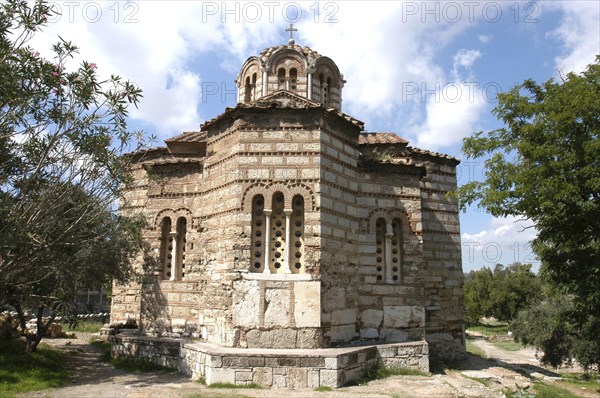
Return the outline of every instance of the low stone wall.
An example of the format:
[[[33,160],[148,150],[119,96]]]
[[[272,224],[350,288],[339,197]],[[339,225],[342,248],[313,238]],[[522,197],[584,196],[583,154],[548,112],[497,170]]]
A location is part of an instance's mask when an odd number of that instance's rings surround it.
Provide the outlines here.
[[[211,344],[174,339],[116,335],[110,338],[113,355],[145,359],[164,366],[175,368],[194,379],[204,378],[207,384],[220,383],[229,383],[241,385],[254,383],[266,387],[297,389],[314,388],[321,386],[338,387],[359,379],[364,368],[380,360],[386,365],[419,369],[425,371],[429,371],[429,355],[427,342],[423,341],[339,348],[319,349],[256,349],[219,347]]]

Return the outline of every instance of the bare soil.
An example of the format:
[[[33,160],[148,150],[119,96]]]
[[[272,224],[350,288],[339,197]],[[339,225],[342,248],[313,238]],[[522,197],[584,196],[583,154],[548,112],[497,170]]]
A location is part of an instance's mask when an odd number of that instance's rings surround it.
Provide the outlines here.
[[[150,373],[131,373],[116,369],[109,364],[100,361],[100,353],[88,343],[90,335],[79,334],[77,339],[47,339],[46,343],[68,352],[70,360],[68,364],[73,376],[69,386],[59,388],[27,393],[20,396],[29,398],[34,397],[78,398],[91,397],[161,398],[238,397],[274,398],[316,397],[320,398],[363,397],[375,398],[386,397],[444,398],[457,397],[504,397],[504,388],[515,389],[515,385],[527,386],[536,378],[551,381],[559,375],[550,369],[541,366],[536,358],[534,350],[524,349],[517,351],[504,351],[481,339],[475,341],[475,344],[485,351],[487,358],[471,355],[455,369],[445,370],[428,377],[422,376],[396,376],[381,380],[370,382],[366,385],[340,388],[331,391],[259,389],[211,389],[177,373],[156,372]],[[599,396],[591,391],[576,391],[580,396],[593,398]]]

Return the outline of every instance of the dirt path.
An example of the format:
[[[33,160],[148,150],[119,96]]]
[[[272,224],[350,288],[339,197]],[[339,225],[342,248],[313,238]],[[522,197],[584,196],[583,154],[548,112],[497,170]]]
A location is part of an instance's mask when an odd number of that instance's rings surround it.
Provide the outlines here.
[[[492,359],[485,359],[472,355],[462,364],[460,369],[448,371],[444,374],[435,374],[430,377],[406,376],[397,376],[377,381],[371,381],[368,385],[342,388],[326,392],[319,392],[311,390],[243,389],[211,389],[176,373],[155,372],[151,373],[130,373],[114,369],[111,365],[99,361],[100,354],[89,344],[85,335],[74,340],[60,339],[46,341],[50,344],[70,353],[69,367],[73,375],[70,385],[66,387],[24,394],[20,397],[92,398],[111,397],[137,398],[156,397],[162,398],[239,397],[272,398],[303,398],[314,397],[323,398],[362,397],[377,398],[404,397],[427,398],[484,397],[503,397],[502,389],[506,387],[514,389],[517,382],[521,386],[530,384],[530,379],[522,375],[521,367],[532,373],[549,372],[538,364],[534,354],[531,350],[512,352],[503,351],[482,340],[476,342]]]

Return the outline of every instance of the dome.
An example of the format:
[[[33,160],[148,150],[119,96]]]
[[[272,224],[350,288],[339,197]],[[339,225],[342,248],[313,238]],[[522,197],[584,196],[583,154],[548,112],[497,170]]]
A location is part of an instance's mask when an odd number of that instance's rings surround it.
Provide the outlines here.
[[[297,45],[292,38],[288,45],[280,45],[267,48],[258,55],[248,58],[242,67],[236,81],[238,89],[238,103],[250,103],[281,90],[286,90],[305,98],[316,101],[341,111],[342,99],[342,89],[345,82],[336,64],[329,58],[321,55],[308,47]]]

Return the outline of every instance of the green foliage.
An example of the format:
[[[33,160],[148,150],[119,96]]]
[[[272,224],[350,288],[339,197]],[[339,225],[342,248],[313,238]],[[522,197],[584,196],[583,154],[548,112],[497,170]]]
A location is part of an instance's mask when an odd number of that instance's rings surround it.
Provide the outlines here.
[[[90,344],[100,351],[101,355],[101,361],[111,363],[115,368],[131,372],[155,372],[159,371],[168,372],[174,372],[176,369],[165,367],[154,363],[148,360],[143,360],[124,357],[119,357],[113,358],[111,355],[111,345],[109,342],[101,341],[92,341]]]
[[[38,321],[37,335],[26,333],[29,349],[34,350],[52,319],[58,314],[68,316],[78,289],[97,289],[114,279],[124,282],[133,277],[127,261],[140,249],[143,218],[115,213],[121,188],[130,182],[127,158],[121,155],[142,145],[141,134],[127,131],[128,105],[137,105],[141,95],[140,89],[117,76],[102,80],[98,77],[95,64],[84,61],[78,66],[70,64],[79,48],[62,38],[52,48],[54,56],[52,61],[44,58],[27,44],[53,14],[50,5],[44,1],[7,0],[0,5],[0,138],[0,304],[14,307],[25,330],[25,312],[33,309]],[[42,321],[43,314],[50,314],[50,319]]]
[[[536,382],[534,385],[534,389],[536,392],[535,398],[578,398],[579,396],[574,394],[569,391],[554,384],[549,383]]]
[[[488,268],[472,271],[466,275],[464,285],[465,297],[466,319],[469,325],[476,325],[482,317],[492,317],[504,322],[512,320],[520,310],[540,300],[542,292],[541,280],[531,271],[531,264],[514,263],[507,267],[497,264],[493,272]]]
[[[0,340],[0,397],[13,397],[20,393],[63,386],[68,381],[68,373],[66,369],[67,354],[43,345],[35,352],[26,352],[26,345],[24,341],[15,339]]]
[[[259,385],[254,383],[241,385],[242,384],[224,383],[215,383],[208,385],[208,388],[215,389],[261,389],[263,388]]]
[[[505,395],[512,398],[534,398],[537,396],[532,392],[531,391],[531,386],[521,386],[517,384],[516,385],[516,389],[513,391],[505,391]]]
[[[479,333],[483,336],[488,337],[500,335],[508,335],[509,327],[507,323],[498,324],[496,325],[492,325],[480,323],[480,324],[469,326],[468,331],[473,332]]]
[[[353,382],[349,384],[356,384],[361,385],[373,380],[378,380],[398,375],[411,376],[428,376],[431,374],[416,369],[403,367],[389,366],[384,364],[381,360],[377,360],[369,365],[364,367],[360,379],[355,383]]]
[[[565,363],[569,363],[575,358],[586,370],[600,364],[600,343],[597,336],[597,332],[600,328],[600,317],[589,315],[583,323],[575,314],[575,305],[572,298],[564,296],[550,298],[528,309],[521,312],[511,325],[515,338],[524,344],[533,346],[543,351],[542,362],[556,367]]]
[[[560,383],[566,385],[578,388],[585,388],[600,394],[600,374],[596,373],[583,373],[585,374],[577,373],[561,373],[561,379]]]
[[[520,342],[516,341],[506,341],[490,340],[491,343],[495,346],[503,350],[508,351],[517,351],[522,350],[523,346]]]
[[[581,74],[568,74],[562,82],[548,81],[542,85],[529,80],[498,96],[498,104],[493,113],[506,125],[502,128],[487,133],[479,132],[464,140],[463,151],[468,158],[485,159],[485,181],[473,181],[460,188],[458,193],[463,207],[475,203],[495,216],[515,216],[527,219],[538,232],[537,238],[532,242],[532,247],[541,262],[541,271],[545,278],[577,297],[576,304],[584,322],[587,313],[600,314],[600,207],[600,57]]]
[[[96,333],[100,331],[104,324],[98,321],[80,321],[75,324],[66,326],[68,327],[65,328],[69,331],[79,332],[86,333]]]
[[[481,348],[474,344],[474,340],[471,338],[467,338],[466,341],[466,351],[474,355],[479,356],[483,358],[487,358],[485,353]]]
[[[335,390],[331,387],[327,386],[321,386],[314,388],[313,391],[324,392],[332,391]]]

